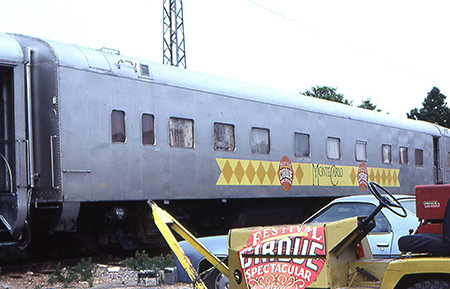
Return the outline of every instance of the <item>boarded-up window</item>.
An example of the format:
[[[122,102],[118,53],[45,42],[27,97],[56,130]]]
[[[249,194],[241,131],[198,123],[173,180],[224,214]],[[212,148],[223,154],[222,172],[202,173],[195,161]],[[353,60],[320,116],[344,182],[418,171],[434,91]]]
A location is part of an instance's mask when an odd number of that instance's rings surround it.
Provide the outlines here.
[[[154,119],[154,115],[150,114],[142,114],[142,143],[145,145],[154,145],[155,143]]]
[[[294,150],[295,156],[301,157],[305,157],[310,156],[310,136],[307,134],[299,133],[295,133],[294,136],[294,146],[295,144]]]
[[[269,154],[270,150],[270,140],[269,131],[268,129],[260,128],[253,128],[252,127],[250,140],[251,148],[252,153],[265,154]]]
[[[355,144],[355,157],[356,161],[360,161],[364,162],[367,161],[367,142],[357,140]]]
[[[415,149],[415,165],[418,166],[423,166],[423,150],[421,149]]]
[[[382,163],[387,164],[391,164],[392,162],[392,149],[391,145],[382,144]]]
[[[340,159],[341,154],[340,149],[340,140],[339,138],[329,137],[327,139],[327,157],[330,159]]]
[[[111,115],[111,130],[112,142],[115,143],[125,143],[126,139],[125,128],[125,113],[124,111],[116,110],[112,110]]]
[[[399,164],[407,165],[408,163],[408,148],[406,147],[400,147],[399,150]]]
[[[169,121],[169,143],[171,147],[184,148],[193,148],[194,144],[194,128],[193,124],[194,124],[193,120],[180,118],[171,117]]]
[[[234,151],[235,147],[235,142],[234,125],[228,124],[218,123],[214,123],[214,149],[216,150],[227,151]]]

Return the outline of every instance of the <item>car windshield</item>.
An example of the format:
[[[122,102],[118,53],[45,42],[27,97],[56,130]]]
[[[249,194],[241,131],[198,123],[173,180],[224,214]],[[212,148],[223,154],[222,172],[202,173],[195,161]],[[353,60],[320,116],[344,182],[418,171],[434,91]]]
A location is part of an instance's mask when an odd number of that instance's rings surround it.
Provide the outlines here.
[[[416,214],[416,203],[414,198],[409,198],[407,199],[399,199],[399,201],[404,207],[404,208],[413,213]]]
[[[340,220],[347,218],[358,216],[368,216],[376,207],[375,205],[366,203],[357,203],[345,202],[343,203],[335,203],[331,205],[320,213],[306,222],[311,223],[325,223]],[[388,221],[385,216],[381,212],[375,216],[376,227],[371,232],[391,232],[391,227]]]

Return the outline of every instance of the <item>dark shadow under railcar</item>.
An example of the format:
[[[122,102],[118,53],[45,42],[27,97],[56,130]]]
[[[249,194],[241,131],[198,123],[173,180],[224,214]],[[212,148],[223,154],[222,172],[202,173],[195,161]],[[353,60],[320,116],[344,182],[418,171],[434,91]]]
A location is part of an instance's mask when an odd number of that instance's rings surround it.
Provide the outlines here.
[[[315,198],[263,199],[191,200],[156,201],[158,205],[170,213],[195,235],[199,237],[227,234],[229,229],[239,227],[262,226],[300,223],[328,203],[332,198],[319,197]],[[87,202],[81,204],[78,222],[78,231],[89,246],[103,248],[110,246],[119,246],[126,250],[132,250],[160,246],[165,243],[153,221],[149,206],[143,201],[125,202]]]

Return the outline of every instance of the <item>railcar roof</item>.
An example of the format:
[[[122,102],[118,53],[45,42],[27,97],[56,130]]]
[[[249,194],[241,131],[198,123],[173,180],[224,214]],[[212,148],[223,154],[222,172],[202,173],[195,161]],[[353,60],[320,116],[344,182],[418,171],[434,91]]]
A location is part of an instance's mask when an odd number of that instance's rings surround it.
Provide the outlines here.
[[[0,45],[1,59],[4,61],[9,62],[7,61],[14,62],[23,61],[23,54],[21,48],[19,44],[14,38],[14,37],[8,34],[0,33]]]
[[[112,74],[119,76],[139,79],[141,76],[139,70],[133,69],[132,64],[148,64],[151,81],[165,85],[169,85],[223,95],[229,97],[245,99],[257,102],[268,103],[281,106],[361,121],[425,133],[437,136],[448,135],[448,130],[430,123],[391,116],[381,112],[377,112],[328,101],[303,95],[299,93],[280,90],[251,84],[169,66],[136,59],[118,54],[111,50],[105,51],[82,47],[75,44],[68,44],[45,39],[56,55],[61,66],[101,73]],[[15,34],[0,34],[0,47],[6,44],[9,48],[7,54],[9,50],[13,59],[19,57],[16,50],[12,48],[11,39]],[[118,66],[121,61],[122,67]],[[1,54],[5,53],[3,48]]]

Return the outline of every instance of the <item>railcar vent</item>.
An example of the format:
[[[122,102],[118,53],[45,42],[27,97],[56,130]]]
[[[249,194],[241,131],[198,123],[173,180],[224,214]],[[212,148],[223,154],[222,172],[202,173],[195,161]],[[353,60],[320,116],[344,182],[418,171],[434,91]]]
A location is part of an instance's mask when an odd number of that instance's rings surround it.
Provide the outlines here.
[[[148,65],[142,64],[140,64],[140,69],[141,75],[146,77],[150,77],[150,73]]]
[[[120,55],[120,51],[119,50],[106,47],[102,47],[100,50],[100,51],[109,53],[113,54]]]

